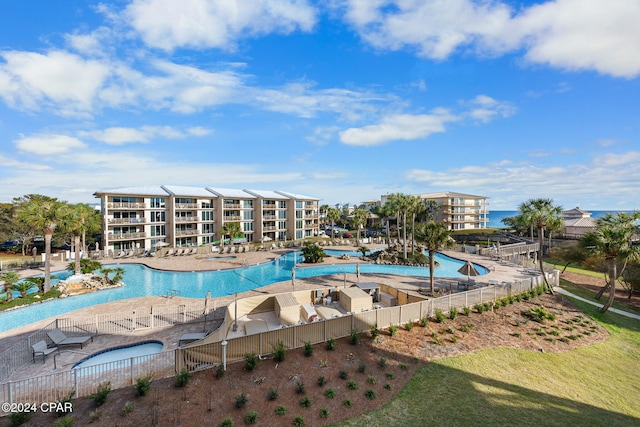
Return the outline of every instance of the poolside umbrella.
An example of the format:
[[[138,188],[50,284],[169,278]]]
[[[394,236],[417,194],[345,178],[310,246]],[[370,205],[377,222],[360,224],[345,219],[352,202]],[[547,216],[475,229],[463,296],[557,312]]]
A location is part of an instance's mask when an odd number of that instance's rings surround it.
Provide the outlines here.
[[[470,276],[477,276],[480,274],[479,273],[472,263],[470,261],[466,261],[466,262],[461,268],[457,270],[459,273],[467,275],[467,278],[469,282],[470,280]]]
[[[293,267],[291,271],[292,281],[292,287],[295,287],[296,275],[295,271],[295,267]]]
[[[169,246],[169,243],[162,241],[156,243],[152,246],[155,248],[164,247]]]
[[[357,263],[356,268],[356,273],[357,279],[359,282],[360,278],[360,265],[361,264]]]

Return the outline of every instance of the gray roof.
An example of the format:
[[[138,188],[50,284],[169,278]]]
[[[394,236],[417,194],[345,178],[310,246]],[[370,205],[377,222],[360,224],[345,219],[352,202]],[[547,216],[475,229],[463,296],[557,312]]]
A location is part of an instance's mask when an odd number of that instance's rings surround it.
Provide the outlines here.
[[[149,195],[166,196],[170,194],[160,186],[138,186],[117,188],[108,190],[100,190],[95,192],[94,195],[106,194],[125,195]]]
[[[305,200],[320,200],[317,198],[303,195],[292,193],[281,191],[277,191],[275,192],[284,196],[292,199]]]
[[[253,195],[260,198],[267,199],[288,199],[288,197],[274,191],[264,190],[255,190],[245,189],[244,191]]]
[[[207,197],[209,198],[217,196],[203,187],[178,186],[176,185],[163,185],[162,188],[163,188],[173,195],[178,196],[188,196]]]
[[[254,199],[257,197],[243,190],[239,189],[235,189],[214,187],[207,187],[208,190],[221,197],[229,197],[243,199]]]

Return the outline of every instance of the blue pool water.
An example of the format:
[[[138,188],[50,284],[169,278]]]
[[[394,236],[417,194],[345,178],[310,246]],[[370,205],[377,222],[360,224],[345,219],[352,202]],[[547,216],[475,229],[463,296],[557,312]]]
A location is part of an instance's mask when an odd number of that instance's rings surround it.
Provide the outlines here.
[[[293,265],[302,261],[301,252],[290,252],[270,262],[236,269],[198,272],[175,272],[155,270],[139,264],[118,264],[125,270],[124,279],[126,286],[76,296],[69,298],[51,300],[7,312],[0,313],[0,332],[5,331],[51,317],[58,316],[71,311],[99,304],[126,299],[147,296],[163,296],[177,289],[179,297],[204,298],[209,291],[213,298],[251,290],[274,283],[291,279],[291,270]],[[377,273],[429,277],[429,268],[370,264],[360,264],[360,273]],[[328,258],[325,265],[319,266],[296,268],[296,278],[305,278],[340,273],[356,273],[356,264],[346,264],[330,265]],[[435,276],[457,278],[466,277],[456,271],[463,265],[462,261],[436,253],[436,259],[441,265],[436,268]],[[475,265],[481,274],[486,274],[487,270],[481,266]]]
[[[337,257],[341,256],[345,254],[349,255],[351,257],[359,257],[362,255],[361,252],[357,251],[349,251],[339,250],[325,249],[325,254]],[[371,254],[372,253],[377,252],[380,250],[375,250],[373,251],[367,251],[367,256]]]
[[[159,341],[146,341],[126,346],[118,347],[105,350],[90,356],[75,364],[71,369],[87,368],[93,366],[112,362],[119,361],[117,368],[128,366],[130,358],[138,358],[134,363],[139,363],[146,359],[139,357],[152,355],[160,352],[163,348],[163,343]],[[116,368],[116,366],[110,366],[110,369]]]

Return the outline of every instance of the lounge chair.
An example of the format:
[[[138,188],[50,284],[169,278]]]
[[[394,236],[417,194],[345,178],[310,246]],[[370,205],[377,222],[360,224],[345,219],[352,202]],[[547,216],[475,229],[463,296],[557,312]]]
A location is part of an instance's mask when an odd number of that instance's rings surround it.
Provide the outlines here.
[[[55,329],[46,333],[52,341],[58,346],[63,346],[78,345],[82,348],[85,343],[89,341],[93,341],[93,336],[89,335],[83,336],[78,336],[68,337],[59,329]]]
[[[174,254],[174,250],[173,249],[169,249],[164,255],[166,257],[170,256]]]
[[[120,251],[115,257],[116,258],[122,258],[127,254],[123,251]]]
[[[48,347],[45,340],[41,340],[32,345],[31,344],[32,350],[32,359],[34,363],[37,356],[42,356],[43,362],[45,362],[46,356],[56,351],[58,351],[58,347]]]
[[[184,250],[182,249],[177,249],[175,253],[174,252],[174,256],[179,256],[183,254]]]

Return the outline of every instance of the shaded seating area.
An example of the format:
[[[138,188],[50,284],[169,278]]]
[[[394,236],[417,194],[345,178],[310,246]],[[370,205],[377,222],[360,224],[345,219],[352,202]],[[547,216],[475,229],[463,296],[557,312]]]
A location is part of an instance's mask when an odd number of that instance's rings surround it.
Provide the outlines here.
[[[31,344],[32,350],[32,360],[35,364],[36,357],[42,357],[43,363],[45,362],[46,356],[54,352],[58,351],[58,347],[48,347],[48,346],[45,340],[41,340],[32,345]]]
[[[63,332],[59,329],[55,329],[46,333],[56,346],[67,346],[78,345],[83,349],[83,345],[89,341],[93,342],[93,336],[90,335],[69,337]]]

